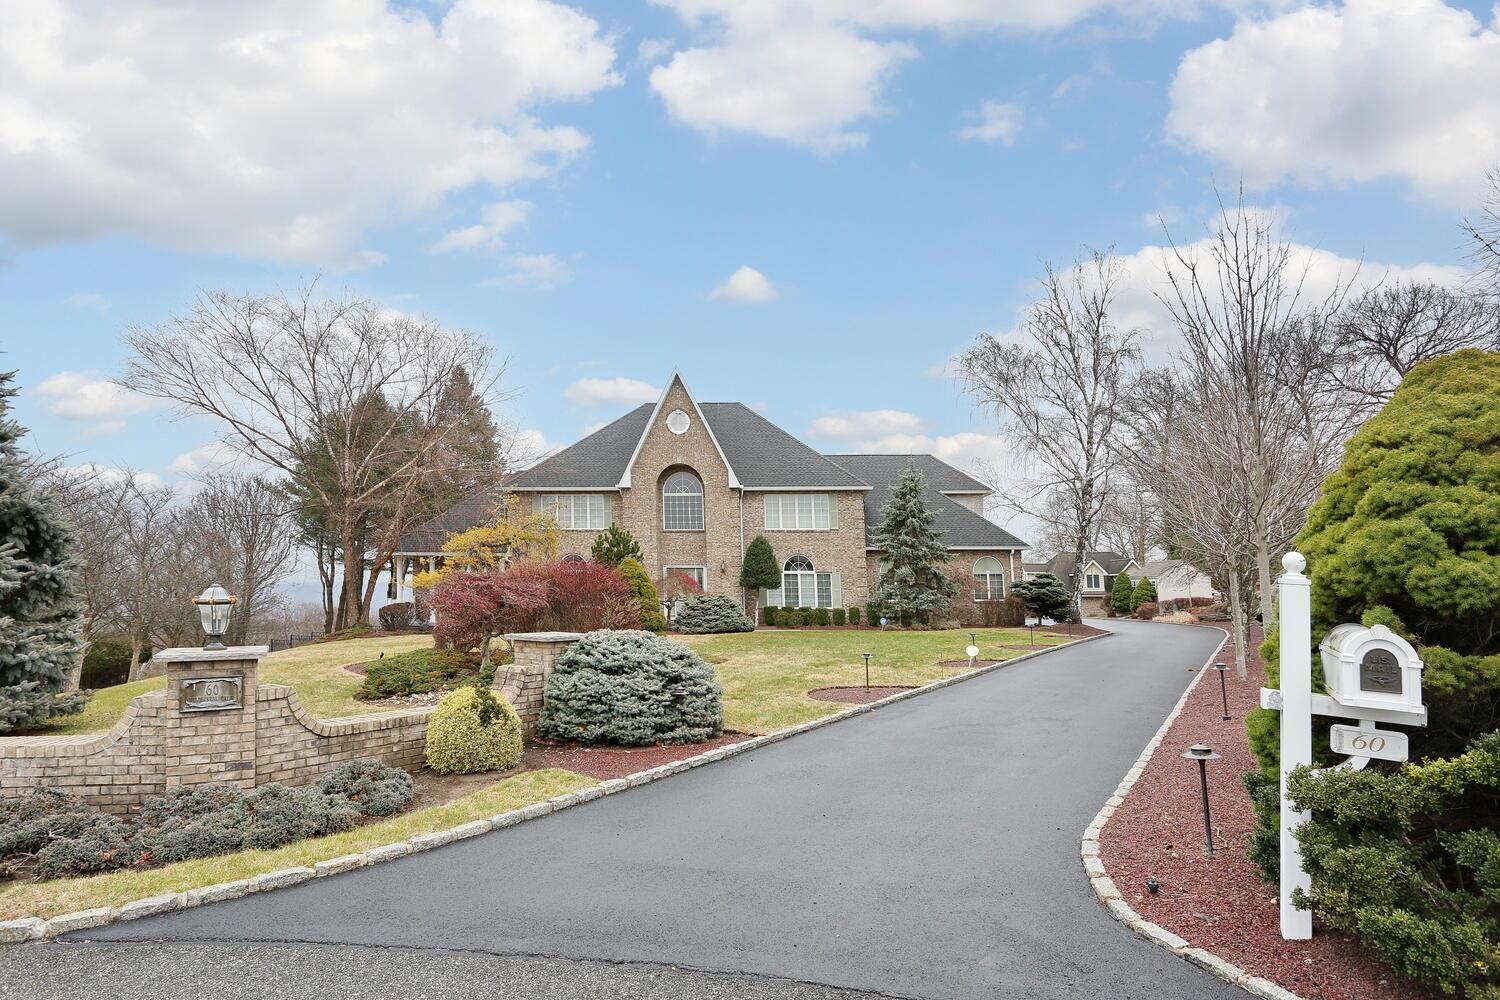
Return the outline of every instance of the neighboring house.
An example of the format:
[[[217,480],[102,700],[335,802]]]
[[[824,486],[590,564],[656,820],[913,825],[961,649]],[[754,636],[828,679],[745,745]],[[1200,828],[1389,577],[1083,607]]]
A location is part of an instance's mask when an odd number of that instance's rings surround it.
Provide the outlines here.
[[[1099,550],[1084,553],[1081,590],[1082,606],[1084,615],[1102,615],[1107,613],[1107,603],[1116,575],[1126,572],[1134,584],[1145,574],[1143,567],[1132,558],[1113,551]],[[1044,573],[1050,573],[1068,585],[1072,579],[1075,562],[1073,553],[1062,553],[1043,563],[1025,563],[1023,569],[1028,579]]]
[[[1159,601],[1189,598],[1215,598],[1219,596],[1211,578],[1200,570],[1183,560],[1175,559],[1150,560],[1144,568],[1144,575],[1152,581],[1157,591]]]
[[[538,464],[507,479],[504,490],[531,496],[534,509],[551,512],[561,527],[563,559],[587,558],[595,535],[615,522],[637,537],[653,578],[681,570],[710,592],[743,598],[738,578],[745,549],[757,534],[767,537],[783,570],[782,587],[758,594],[761,605],[817,607],[862,607],[874,596],[881,556],[873,541],[891,489],[907,466],[915,464],[926,475],[927,499],[952,554],[947,570],[963,587],[954,615],[965,623],[982,620],[985,602],[1001,600],[1019,575],[1025,543],[981,515],[991,488],[929,455],[822,455],[741,403],[698,403],[675,372],[656,404],[645,404]],[[495,497],[474,497],[402,537],[395,559],[401,599],[409,600],[411,573],[437,563],[443,538],[487,519],[495,506]]]

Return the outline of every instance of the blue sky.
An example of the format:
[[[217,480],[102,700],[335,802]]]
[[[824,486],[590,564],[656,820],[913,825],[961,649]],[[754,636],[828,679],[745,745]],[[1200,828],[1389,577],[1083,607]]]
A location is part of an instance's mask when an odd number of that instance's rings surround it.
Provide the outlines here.
[[[644,390],[617,379],[660,385],[675,365],[701,400],[742,400],[826,450],[934,450],[961,465],[1002,455],[993,416],[976,411],[938,368],[980,332],[1012,328],[1046,260],[1065,264],[1084,246],[1112,246],[1127,259],[1124,318],[1149,327],[1154,355],[1165,358],[1172,340],[1151,300],[1160,215],[1183,243],[1201,238],[1219,188],[1247,182],[1249,202],[1273,212],[1321,281],[1354,269],[1462,280],[1462,217],[1483,199],[1485,170],[1500,161],[1500,20],[1487,6],[1369,0],[1339,4],[986,0],[685,0],[554,3],[532,0],[384,6],[374,0],[275,2],[191,14],[170,3],[123,3],[99,18],[68,2],[11,9],[0,54],[0,300],[0,365],[20,369],[20,414],[39,449],[81,465],[128,466],[178,482],[214,434],[202,421],[176,421],[103,383],[121,369],[123,332],[169,318],[201,289],[272,290],[312,279],[486,335],[510,361],[507,420],[555,446],[634,405]],[[713,293],[745,267],[736,291]]]

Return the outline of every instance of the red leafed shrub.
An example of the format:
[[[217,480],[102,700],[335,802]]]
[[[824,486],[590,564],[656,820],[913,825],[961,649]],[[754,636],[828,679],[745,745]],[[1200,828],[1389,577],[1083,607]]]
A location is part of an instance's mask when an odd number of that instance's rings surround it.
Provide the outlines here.
[[[1159,612],[1159,605],[1155,602],[1144,602],[1137,606],[1135,614],[1138,619],[1150,619],[1155,617]]]
[[[389,630],[396,630],[413,628],[416,622],[415,613],[415,605],[411,602],[399,602],[384,605],[378,610],[378,615],[382,628]]]
[[[540,582],[546,593],[546,603],[512,631],[570,631],[587,632],[602,628],[639,628],[639,607],[625,582],[608,565],[592,562],[568,563],[534,563],[520,564],[508,569],[504,575]]]
[[[501,573],[487,572],[458,572],[449,574],[431,591],[430,602],[438,616],[434,636],[435,646],[466,651],[482,646],[486,636],[502,635],[507,632],[534,630],[533,622],[548,606],[549,590],[545,580],[509,571]]]
[[[674,571],[666,574],[658,583],[657,587],[660,598],[664,603],[673,602],[704,594],[703,589],[692,576],[680,571]]]

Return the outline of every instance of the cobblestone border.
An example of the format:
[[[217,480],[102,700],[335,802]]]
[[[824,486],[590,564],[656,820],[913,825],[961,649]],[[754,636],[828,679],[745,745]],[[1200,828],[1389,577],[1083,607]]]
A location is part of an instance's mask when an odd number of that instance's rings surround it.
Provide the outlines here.
[[[282,888],[395,859],[530,820],[752,750],[807,732],[1064,648],[1107,637],[1108,633],[1088,636],[952,676],[866,704],[854,706],[814,720],[601,783],[490,817],[357,853],[317,862],[312,867],[296,867],[265,873],[255,877],[139,899],[114,907],[100,907],[43,919],[36,916],[0,921],[0,945],[40,941],[73,932]]]
[[[1224,638],[1199,669],[1171,711],[1117,787],[1083,833],[1080,850],[1084,869],[1097,896],[1112,916],[1139,935],[1165,948],[1218,978],[1265,1000],[1305,1000],[1299,996],[1264,978],[1252,975],[1230,962],[1206,950],[1194,947],[1184,938],[1144,918],[1125,901],[1106,869],[1100,855],[1100,835],[1111,817],[1132,789],[1199,683],[1230,639],[1229,631],[1215,626],[1200,626],[1222,631]]]

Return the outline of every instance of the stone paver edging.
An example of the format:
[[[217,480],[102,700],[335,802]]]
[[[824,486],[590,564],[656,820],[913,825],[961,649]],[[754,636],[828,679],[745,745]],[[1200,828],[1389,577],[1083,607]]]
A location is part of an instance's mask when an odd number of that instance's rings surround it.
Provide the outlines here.
[[[48,919],[33,916],[0,921],[0,944],[18,944],[57,937],[62,934],[282,888],[383,862],[511,826],[745,752],[979,676],[1072,645],[1109,637],[1107,633],[1087,636],[945,678],[806,722],[588,787],[490,817],[337,858],[320,861],[309,867],[296,867],[265,873],[251,878],[158,895],[112,907],[100,907],[56,916]]]
[[[1189,698],[1230,638],[1228,631],[1215,626],[1205,626],[1224,632],[1224,638],[1198,671],[1162,724],[1106,802],[1083,832],[1081,853],[1084,869],[1096,894],[1112,916],[1140,935],[1223,980],[1265,1000],[1305,1000],[1299,996],[1264,978],[1252,975],[1230,962],[1206,950],[1192,946],[1186,939],[1144,918],[1127,903],[1107,871],[1100,855],[1100,836],[1104,827],[1144,772],[1146,766],[1185,706]]]

